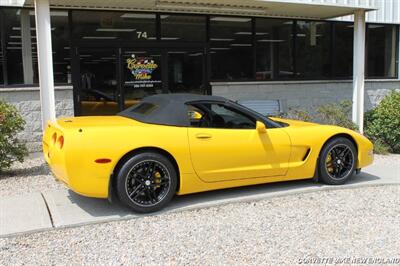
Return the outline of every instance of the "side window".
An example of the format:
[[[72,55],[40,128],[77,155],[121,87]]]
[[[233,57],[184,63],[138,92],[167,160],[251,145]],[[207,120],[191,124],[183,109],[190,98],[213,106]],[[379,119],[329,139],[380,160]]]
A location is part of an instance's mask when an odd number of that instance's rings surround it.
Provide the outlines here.
[[[250,117],[246,115],[235,109],[225,105],[217,103],[197,103],[195,104],[188,105],[188,114],[190,121],[191,127],[213,128],[236,129],[254,129],[256,126],[256,121]]]

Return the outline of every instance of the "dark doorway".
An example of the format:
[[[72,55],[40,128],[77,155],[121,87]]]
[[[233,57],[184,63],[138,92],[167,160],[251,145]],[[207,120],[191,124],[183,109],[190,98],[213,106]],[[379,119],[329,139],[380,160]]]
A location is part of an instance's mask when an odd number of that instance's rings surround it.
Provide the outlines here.
[[[205,57],[204,52],[200,50],[196,50],[186,51],[179,50],[173,51],[168,51],[168,86],[169,92],[174,93],[185,93],[204,94],[205,92],[204,68],[205,62],[204,64]]]
[[[85,48],[81,49],[78,49],[79,65],[78,90],[77,104],[79,105],[80,115],[111,115],[116,113],[120,110],[119,99],[120,93],[119,89],[118,72],[117,66],[118,62],[117,58],[118,54],[116,49],[92,49]]]

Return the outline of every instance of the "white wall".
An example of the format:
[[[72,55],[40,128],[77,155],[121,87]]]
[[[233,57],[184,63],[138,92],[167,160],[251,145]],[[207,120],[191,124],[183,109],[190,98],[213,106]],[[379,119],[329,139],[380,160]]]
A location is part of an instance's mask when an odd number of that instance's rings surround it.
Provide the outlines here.
[[[0,6],[14,6],[19,7],[23,6],[23,5],[25,1],[26,0],[0,0]]]

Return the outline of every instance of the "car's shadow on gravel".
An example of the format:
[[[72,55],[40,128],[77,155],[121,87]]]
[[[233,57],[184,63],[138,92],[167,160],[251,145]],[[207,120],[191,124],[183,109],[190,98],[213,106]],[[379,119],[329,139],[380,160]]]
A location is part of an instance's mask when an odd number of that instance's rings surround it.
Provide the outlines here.
[[[279,196],[284,196],[289,194],[293,194],[325,190],[332,188],[337,189],[352,187],[363,184],[374,183],[381,177],[365,173],[353,176],[347,184],[339,186],[329,186],[310,180],[291,181],[274,183],[257,185],[219,190],[188,195],[176,196],[165,209],[159,212],[145,215],[131,212],[128,208],[124,207],[118,200],[114,200],[112,204],[105,200],[87,198],[76,194],[70,190],[68,196],[72,203],[77,205],[90,216],[99,218],[103,217],[128,218],[133,217],[154,215],[167,212],[172,212],[177,211],[211,207],[236,202],[249,202],[261,200]]]

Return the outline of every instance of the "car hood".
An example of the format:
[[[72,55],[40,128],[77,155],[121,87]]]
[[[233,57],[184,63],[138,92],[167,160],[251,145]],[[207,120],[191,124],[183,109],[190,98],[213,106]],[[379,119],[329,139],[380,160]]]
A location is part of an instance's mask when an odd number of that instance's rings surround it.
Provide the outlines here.
[[[292,127],[305,127],[316,126],[320,126],[320,124],[308,122],[301,121],[299,120],[287,119],[275,117],[268,117],[271,119],[277,122],[279,122],[287,124]]]

